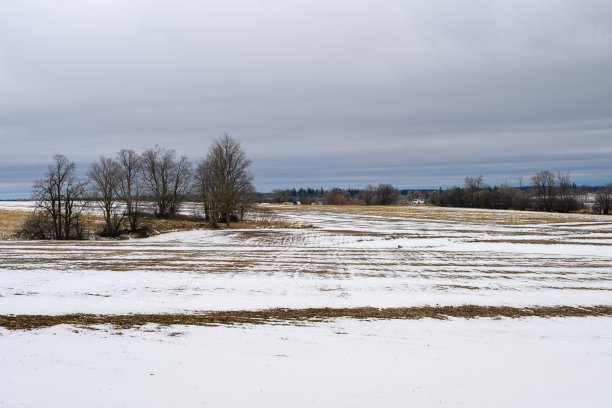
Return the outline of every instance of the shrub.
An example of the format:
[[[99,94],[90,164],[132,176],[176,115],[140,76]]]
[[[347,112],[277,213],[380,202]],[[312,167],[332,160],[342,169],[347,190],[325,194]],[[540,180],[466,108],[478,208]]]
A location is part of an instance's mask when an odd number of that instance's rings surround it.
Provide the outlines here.
[[[36,211],[26,218],[26,219],[18,231],[17,236],[22,239],[34,240],[37,239],[52,239],[54,236],[53,221],[50,215],[44,212]]]

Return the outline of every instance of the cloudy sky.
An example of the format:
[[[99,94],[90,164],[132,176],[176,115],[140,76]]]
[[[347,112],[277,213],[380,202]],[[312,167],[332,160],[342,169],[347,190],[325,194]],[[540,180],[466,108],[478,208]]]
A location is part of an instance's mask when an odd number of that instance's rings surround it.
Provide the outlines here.
[[[111,155],[121,148],[141,149],[158,143],[196,160],[205,154],[212,140],[226,131],[241,141],[251,160],[257,188],[264,192],[276,187],[356,187],[386,181],[407,188],[461,185],[465,176],[482,174],[490,185],[508,181],[511,185],[541,169],[569,170],[575,182],[596,184],[612,181],[612,1],[579,0],[384,1],[336,0],[163,1],[147,0],[3,0],[0,4],[0,198],[28,196],[32,180],[41,176],[54,153],[62,153],[77,162],[82,173],[99,154]]]

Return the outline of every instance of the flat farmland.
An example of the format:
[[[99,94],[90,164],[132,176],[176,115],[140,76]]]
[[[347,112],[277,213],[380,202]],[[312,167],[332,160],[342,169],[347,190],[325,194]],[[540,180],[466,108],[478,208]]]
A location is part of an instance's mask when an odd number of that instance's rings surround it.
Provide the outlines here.
[[[612,223],[609,218],[584,215],[544,215],[544,223],[536,223],[539,213],[417,208],[408,208],[405,216],[397,216],[403,207],[392,208],[394,216],[359,214],[332,207],[329,211],[286,209],[280,208],[276,216],[302,228],[199,230],[167,233],[144,239],[93,241],[0,241],[0,314],[129,313],[184,313],[215,310],[249,310],[277,308],[452,306],[466,304],[493,306],[586,306],[610,304],[612,289]],[[469,220],[456,220],[460,213]],[[450,213],[448,221],[439,219]]]
[[[291,399],[291,405],[381,406],[432,405],[563,406],[603,406],[612,396],[605,384],[612,374],[612,218],[592,215],[412,207],[263,206],[288,228],[203,229],[171,232],[142,239],[73,241],[68,242],[0,240],[0,323],[1,403],[13,407],[30,385],[44,386],[52,406],[62,406],[60,396],[79,406],[94,391],[105,397],[96,406],[136,403],[135,389],[149,405],[162,406],[170,403],[154,385],[163,377],[164,396],[174,395],[189,406],[231,406],[251,400],[278,406]],[[52,379],[52,372],[63,373],[81,389],[70,394],[67,386]],[[221,392],[223,382],[232,380],[245,394]],[[85,373],[107,380],[110,391],[87,381]],[[28,394],[26,400],[32,405],[45,399]],[[3,211],[25,211],[15,204]],[[42,376],[31,377],[41,366]]]

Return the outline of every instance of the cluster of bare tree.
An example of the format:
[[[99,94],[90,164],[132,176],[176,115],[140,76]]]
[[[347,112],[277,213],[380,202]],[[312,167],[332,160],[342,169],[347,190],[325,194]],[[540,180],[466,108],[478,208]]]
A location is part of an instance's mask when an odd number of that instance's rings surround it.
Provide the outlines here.
[[[380,184],[377,186],[371,185],[367,185],[364,189],[360,191],[359,197],[364,205],[393,205],[398,203],[401,197],[400,191],[398,190],[390,184]]]
[[[466,177],[464,187],[455,187],[445,190],[440,189],[436,191],[431,192],[429,199],[432,204],[441,206],[460,207],[482,208],[505,209],[525,209],[530,207],[531,203],[529,196],[523,188],[514,188],[505,184],[500,186],[491,187],[485,184],[482,175],[473,177]]]
[[[33,184],[33,198],[37,203],[37,211],[27,221],[20,234],[26,238],[78,239],[85,235],[83,217],[87,206],[97,206],[104,216],[102,235],[115,236],[125,230],[136,231],[140,228],[143,217],[153,216],[163,218],[177,217],[182,204],[189,195],[202,203],[205,217],[214,228],[221,219],[228,225],[231,221],[242,219],[254,199],[254,190],[248,169],[250,162],[238,142],[225,133],[220,139],[215,140],[206,157],[199,163],[194,173],[192,164],[185,156],[177,157],[175,151],[156,146],[146,149],[140,154],[130,149],[120,150],[115,157],[102,156],[89,167],[86,180],[80,180],[76,175],[76,164],[62,155],[56,154],[44,178]]]
[[[442,206],[484,208],[499,209],[531,209],[545,211],[570,212],[584,208],[587,204],[586,200],[585,187],[579,187],[571,181],[570,174],[559,171],[555,173],[547,170],[543,170],[530,177],[531,185],[525,188],[521,185],[517,188],[506,185],[491,187],[485,184],[482,176],[466,177],[464,186],[443,190],[433,191],[430,196],[431,203]],[[596,193],[597,201],[593,208],[601,213],[607,214],[609,210],[610,197],[612,187],[608,186],[601,189]]]
[[[531,200],[528,193],[524,189],[511,187],[506,185],[492,187],[485,185],[478,187],[471,187],[466,183],[466,187],[455,187],[445,190],[441,189],[432,191],[429,195],[429,202],[435,205],[453,207],[487,208],[496,209],[517,209],[522,210],[531,208]]]
[[[571,183],[569,173],[562,173],[558,170],[557,174],[547,170],[543,170],[532,176],[531,179],[532,189],[535,196],[535,208],[539,210],[567,212],[571,210],[575,210],[579,207],[578,202],[575,197],[575,192],[576,188],[575,184]]]
[[[177,159],[175,151],[156,146],[144,150],[141,155],[130,149],[120,150],[114,158],[102,156],[90,166],[88,171],[89,201],[101,209],[105,222],[104,235],[113,236],[118,234],[123,228],[124,221],[128,222],[130,230],[135,231],[139,228],[141,219],[146,213],[146,208],[153,207],[153,214],[158,217],[167,218],[175,217],[179,212],[180,205],[190,190],[192,177],[192,165],[184,155]]]

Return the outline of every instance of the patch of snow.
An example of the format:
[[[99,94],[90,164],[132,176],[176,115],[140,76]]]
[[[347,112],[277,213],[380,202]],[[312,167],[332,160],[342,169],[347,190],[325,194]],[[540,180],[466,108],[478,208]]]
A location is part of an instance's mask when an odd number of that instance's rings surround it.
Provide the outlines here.
[[[0,406],[49,407],[170,406],[193,407],[209,406],[220,407],[252,406],[281,407],[339,406],[346,407],[433,407],[446,406],[545,407],[606,407],[612,399],[609,381],[612,376],[612,318],[556,318],[552,319],[500,319],[393,321],[362,321],[338,319],[333,322],[295,326],[192,327],[174,326],[158,329],[151,325],[138,329],[120,330],[100,325],[98,332],[63,326],[39,330],[10,332],[0,328]]]

